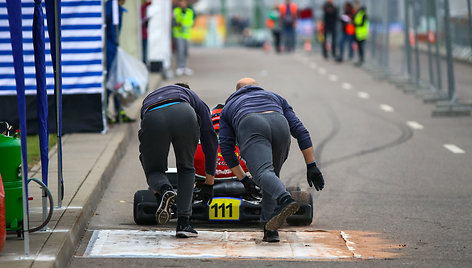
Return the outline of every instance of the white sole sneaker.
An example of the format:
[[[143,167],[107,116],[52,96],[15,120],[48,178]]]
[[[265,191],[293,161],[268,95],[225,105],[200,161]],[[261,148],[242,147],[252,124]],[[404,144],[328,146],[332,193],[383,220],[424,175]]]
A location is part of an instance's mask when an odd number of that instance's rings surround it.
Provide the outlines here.
[[[159,207],[156,212],[156,220],[158,224],[164,224],[168,222],[170,220],[171,216],[170,208],[175,204],[176,200],[176,193],[173,191],[167,191],[163,194]]]

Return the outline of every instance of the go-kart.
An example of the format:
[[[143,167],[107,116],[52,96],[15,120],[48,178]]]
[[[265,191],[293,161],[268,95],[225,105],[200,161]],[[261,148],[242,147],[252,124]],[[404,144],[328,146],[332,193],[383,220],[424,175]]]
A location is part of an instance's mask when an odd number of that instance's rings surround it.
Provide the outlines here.
[[[196,153],[194,161],[196,172],[196,185],[193,196],[192,214],[191,218],[195,220],[216,221],[255,221],[259,220],[261,212],[261,198],[254,197],[247,192],[241,182],[237,179],[226,165],[220,153],[218,153],[217,167],[215,176],[214,193],[214,198],[210,204],[204,204],[199,197],[200,190],[199,186],[205,182],[204,159],[202,150],[199,143]],[[139,225],[152,225],[157,224],[155,214],[158,207],[156,198],[151,190],[140,190],[135,193],[134,198],[133,214],[135,223]],[[311,193],[305,191],[301,191],[299,187],[287,187],[293,198],[300,204],[300,208],[297,213],[287,218],[288,225],[310,225],[313,218],[313,201]],[[177,181],[177,169],[171,168],[166,173],[172,185],[178,194]],[[247,173],[247,169],[243,161],[240,161],[242,167]],[[177,217],[173,211],[173,218]]]
[[[255,197],[248,193],[241,182],[233,174],[224,161],[219,148],[218,149],[217,164],[215,176],[214,191],[214,198],[210,204],[203,204],[202,200],[199,195],[200,191],[200,186],[205,182],[204,155],[200,144],[198,144],[194,160],[194,164],[196,173],[195,180],[196,181],[193,196],[192,214],[191,219],[211,221],[256,221],[260,219],[261,209],[261,198]],[[135,223],[139,225],[150,225],[157,224],[155,214],[158,207],[156,198],[151,190],[140,190],[135,193],[134,198],[133,214]],[[311,193],[302,190],[298,187],[286,187],[292,196],[300,205],[300,209],[293,215],[287,218],[287,223],[291,225],[310,225],[313,218],[313,201]],[[212,111],[212,119],[215,130],[218,134],[219,126],[219,115],[224,105],[218,104]],[[174,167],[166,172],[167,176],[173,187],[178,193],[177,182],[177,170]],[[245,172],[248,172],[246,165],[241,159],[239,155],[239,150],[236,146],[235,152],[239,159],[241,166]],[[174,208],[171,217],[176,217]]]

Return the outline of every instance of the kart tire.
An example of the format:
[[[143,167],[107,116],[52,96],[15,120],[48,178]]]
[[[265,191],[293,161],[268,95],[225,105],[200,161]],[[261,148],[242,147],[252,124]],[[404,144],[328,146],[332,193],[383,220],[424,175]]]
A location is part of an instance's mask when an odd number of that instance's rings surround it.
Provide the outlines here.
[[[133,217],[136,224],[141,225],[151,225],[156,224],[155,214],[154,210],[154,214],[147,211],[141,206],[137,206],[140,204],[145,203],[157,203],[156,197],[155,197],[154,193],[150,190],[140,190],[135,193],[134,197],[133,208]]]
[[[298,217],[288,217],[286,221],[288,225],[297,226],[307,226],[311,224],[313,219],[313,199],[311,193],[310,193],[306,191],[291,191],[292,198],[296,201],[301,205],[300,209],[306,208],[310,208],[312,210],[307,212],[309,213],[304,213],[305,216],[299,215],[293,215],[296,216]]]

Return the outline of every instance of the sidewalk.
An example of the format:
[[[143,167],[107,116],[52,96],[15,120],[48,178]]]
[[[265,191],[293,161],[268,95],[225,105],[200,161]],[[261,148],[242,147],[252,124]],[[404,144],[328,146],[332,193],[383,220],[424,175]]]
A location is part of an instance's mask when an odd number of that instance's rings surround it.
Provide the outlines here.
[[[95,210],[97,202],[101,199],[110,179],[113,175],[117,165],[123,154],[132,132],[138,131],[139,115],[142,99],[138,99],[126,111],[129,116],[137,119],[136,123],[115,125],[111,126],[106,134],[92,133],[84,133],[65,135],[63,139],[63,161],[64,197],[61,208],[57,208],[57,155],[54,148],[50,151],[49,188],[53,194],[55,210],[52,218],[48,225],[49,230],[30,233],[30,256],[25,256],[24,240],[16,237],[16,235],[8,235],[4,248],[0,253],[0,267],[66,267],[83,233],[84,229]],[[34,200],[29,202],[30,210],[30,226],[36,226],[40,224],[41,212],[41,200]],[[161,81],[161,75],[150,73],[149,90],[155,90]],[[40,177],[40,167],[34,167],[30,173],[31,177]],[[37,186],[30,191],[40,190]]]

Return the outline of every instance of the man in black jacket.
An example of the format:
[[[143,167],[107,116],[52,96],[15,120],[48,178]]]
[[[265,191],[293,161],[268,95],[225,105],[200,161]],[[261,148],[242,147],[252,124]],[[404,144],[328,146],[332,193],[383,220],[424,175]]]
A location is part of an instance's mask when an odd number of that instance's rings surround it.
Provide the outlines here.
[[[336,58],[336,45],[337,29],[336,29],[338,18],[338,8],[334,5],[333,0],[327,0],[323,6],[324,36],[324,40],[322,46],[324,59],[328,59],[328,54],[326,44],[327,39],[329,34],[331,38],[331,51],[333,58]]]
[[[218,142],[213,126],[208,106],[185,84],[179,84],[164,86],[151,93],[144,99],[141,111],[141,128],[138,134],[139,140],[140,160],[144,170],[148,184],[155,194],[159,204],[156,216],[157,224],[166,224],[170,219],[171,214],[170,208],[176,201],[178,218],[176,236],[182,238],[195,237],[199,234],[192,227],[189,221],[192,211],[192,201],[195,178],[194,157],[199,139],[205,156],[205,163],[206,181],[202,188],[201,195],[204,203],[210,203],[213,196],[213,188],[217,154]],[[178,177],[178,196],[174,191],[166,175],[168,154],[171,142],[174,148]]]
[[[287,217],[297,212],[299,206],[292,197],[279,177],[282,166],[288,156],[290,145],[290,135],[296,138],[305,160],[307,167],[307,181],[310,186],[315,186],[316,191],[322,190],[324,186],[324,179],[315,162],[314,151],[309,133],[286,100],[279,95],[261,88],[253,78],[242,78],[237,85],[237,91],[228,98],[220,116],[220,145],[221,153],[226,163],[233,173],[240,179],[245,178],[245,175],[234,152],[236,143],[240,149],[241,156],[245,161],[247,167],[255,182],[263,190],[261,220],[264,225],[264,241],[271,242],[278,242],[279,238],[277,230],[285,221]]]

